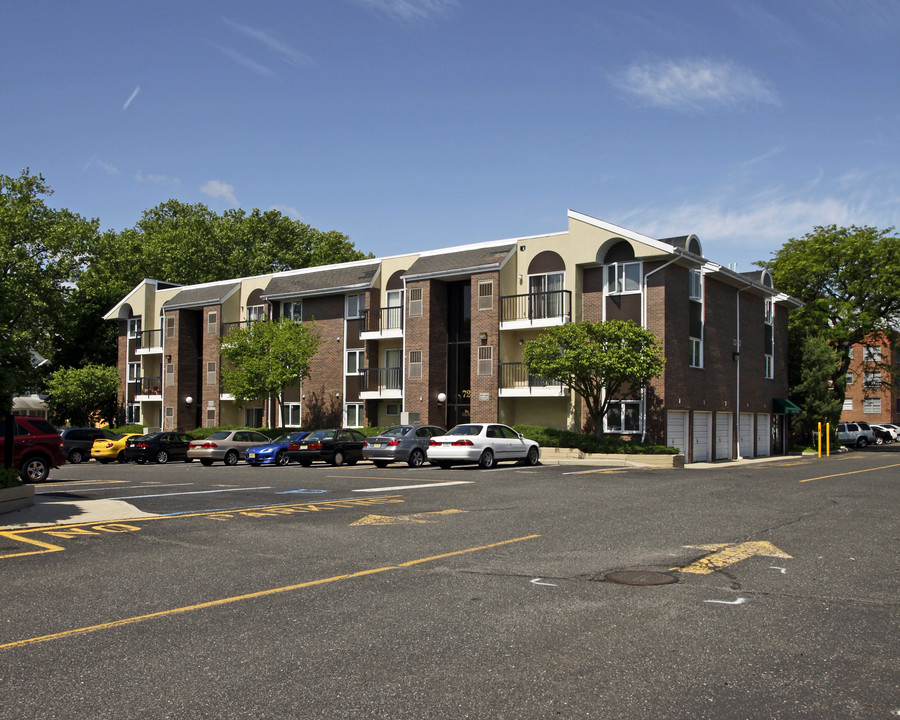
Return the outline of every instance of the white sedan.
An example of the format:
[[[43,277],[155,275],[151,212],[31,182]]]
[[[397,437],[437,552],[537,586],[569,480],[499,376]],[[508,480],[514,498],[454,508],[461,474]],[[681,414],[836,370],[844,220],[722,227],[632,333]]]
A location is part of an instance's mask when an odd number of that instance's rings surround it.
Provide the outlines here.
[[[498,461],[509,460],[520,460],[529,465],[535,465],[539,462],[540,450],[538,443],[525,437],[506,425],[482,423],[469,423],[456,426],[444,435],[436,436],[430,440],[427,452],[427,460],[445,469],[455,463],[477,463],[480,467],[487,469],[495,467]]]

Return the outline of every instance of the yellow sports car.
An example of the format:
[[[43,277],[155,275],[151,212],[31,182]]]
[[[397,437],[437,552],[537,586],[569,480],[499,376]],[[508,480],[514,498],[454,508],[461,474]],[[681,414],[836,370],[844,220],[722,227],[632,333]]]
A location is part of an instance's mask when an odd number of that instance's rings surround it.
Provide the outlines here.
[[[91,449],[91,457],[103,464],[113,461],[121,463],[125,462],[124,450],[126,439],[141,435],[141,433],[126,433],[118,435],[113,439],[101,438],[95,440]]]

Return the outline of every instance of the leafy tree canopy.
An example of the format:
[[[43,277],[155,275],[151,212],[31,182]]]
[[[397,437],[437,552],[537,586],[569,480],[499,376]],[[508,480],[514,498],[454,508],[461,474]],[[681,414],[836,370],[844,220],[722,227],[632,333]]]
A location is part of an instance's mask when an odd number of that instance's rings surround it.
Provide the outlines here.
[[[524,363],[530,373],[548,379],[558,379],[583,398],[598,435],[602,429],[602,422],[611,401],[638,397],[642,389],[654,378],[662,373],[665,361],[660,343],[652,332],[629,321],[610,320],[605,322],[584,321],[548,328],[535,339],[527,342],[524,348]]]
[[[54,372],[47,381],[48,405],[57,421],[67,421],[69,425],[76,426],[89,425],[95,417],[112,425],[116,424],[117,404],[117,394],[119,383],[119,375],[115,366],[89,365],[81,368],[62,368]]]
[[[297,386],[310,374],[310,362],[321,344],[321,336],[314,323],[300,323],[289,320],[274,321],[262,320],[233,330],[219,340],[220,355],[228,362],[221,369],[223,389],[234,396],[238,403],[248,400],[264,400],[275,396],[284,408],[284,391],[288,388]],[[287,423],[283,417],[282,426]]]
[[[799,420],[807,434],[817,429],[819,422],[836,424],[841,416],[843,388],[840,393],[833,391],[831,375],[834,367],[838,365],[838,356],[825,337],[813,335],[803,339],[800,366],[799,380],[791,389],[791,399],[803,409]],[[843,386],[844,378],[837,381]]]

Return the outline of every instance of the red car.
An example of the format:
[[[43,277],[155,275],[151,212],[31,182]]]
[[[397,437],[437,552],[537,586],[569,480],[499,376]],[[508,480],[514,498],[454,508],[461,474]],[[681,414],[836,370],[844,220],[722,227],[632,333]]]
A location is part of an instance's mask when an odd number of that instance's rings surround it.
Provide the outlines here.
[[[46,480],[51,469],[65,464],[66,459],[62,449],[62,439],[57,429],[46,420],[41,418],[21,416],[14,416],[15,430],[13,452],[13,467],[19,468],[23,482],[42,482]],[[5,443],[6,423],[5,419],[0,418],[0,463],[5,456]]]

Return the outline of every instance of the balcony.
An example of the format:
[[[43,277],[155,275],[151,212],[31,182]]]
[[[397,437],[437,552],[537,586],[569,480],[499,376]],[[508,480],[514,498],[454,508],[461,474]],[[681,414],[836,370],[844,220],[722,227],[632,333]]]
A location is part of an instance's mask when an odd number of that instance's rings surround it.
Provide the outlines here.
[[[162,376],[152,377],[148,376],[140,378],[132,383],[136,387],[134,401],[161,401],[162,397]]]
[[[542,377],[530,374],[523,363],[519,362],[499,363],[500,380],[499,397],[563,397],[566,393],[566,388],[559,380],[548,380]]]
[[[391,368],[365,368],[359,393],[361,399],[402,399],[402,368],[393,367]]]
[[[220,337],[225,337],[236,329],[246,329],[254,321],[237,321],[235,322],[229,322],[221,323],[220,330]]]
[[[140,355],[153,354],[161,354],[163,349],[163,338],[161,329],[155,330],[144,330],[133,337],[135,344],[136,354]]]
[[[360,333],[360,340],[376,340],[392,338],[399,338],[403,336],[403,309],[401,305],[381,308],[375,308],[362,311],[362,325]]]
[[[567,290],[559,290],[501,297],[500,310],[500,329],[518,329],[555,326],[571,322],[572,292]]]

